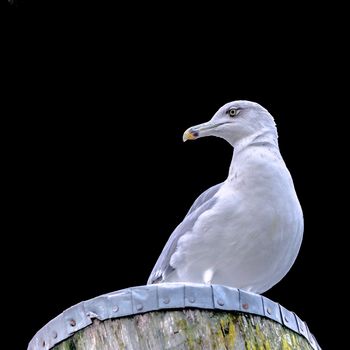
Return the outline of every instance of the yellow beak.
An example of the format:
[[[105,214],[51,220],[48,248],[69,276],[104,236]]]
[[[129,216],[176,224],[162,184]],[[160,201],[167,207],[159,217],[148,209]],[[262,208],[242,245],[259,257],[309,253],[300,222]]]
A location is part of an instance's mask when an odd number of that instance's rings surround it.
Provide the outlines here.
[[[198,134],[197,132],[191,130],[191,128],[190,128],[186,130],[183,135],[183,142],[184,142],[188,140],[195,140],[197,138]]]

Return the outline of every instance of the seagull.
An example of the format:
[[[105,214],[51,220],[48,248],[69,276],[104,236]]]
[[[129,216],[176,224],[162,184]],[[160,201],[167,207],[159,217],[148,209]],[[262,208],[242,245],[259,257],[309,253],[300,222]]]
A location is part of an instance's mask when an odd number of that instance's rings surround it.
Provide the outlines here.
[[[273,118],[267,110],[257,103],[243,100],[239,100],[223,105],[208,122],[191,127],[184,132],[183,141],[209,136],[219,137],[227,141],[234,149],[233,157],[226,180],[208,189],[197,198],[185,217],[172,233],[152,271],[147,284],[179,282],[219,284],[237,288],[250,292],[260,294],[268,290],[282,279],[291,268],[298,254],[302,240],[304,227],[302,210],[294,186],[292,178],[280,153],[276,126]]]

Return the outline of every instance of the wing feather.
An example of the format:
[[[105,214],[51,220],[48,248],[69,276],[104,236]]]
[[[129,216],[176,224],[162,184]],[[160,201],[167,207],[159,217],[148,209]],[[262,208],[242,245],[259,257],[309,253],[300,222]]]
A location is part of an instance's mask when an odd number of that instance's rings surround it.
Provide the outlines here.
[[[172,256],[176,250],[178,241],[184,234],[192,229],[199,216],[214,206],[216,202],[215,194],[218,192],[223,183],[219,183],[202,193],[194,202],[184,219],[173,232],[166,244],[153,269],[148,280],[147,284],[152,284],[161,282],[166,279],[169,275],[175,271],[174,267],[171,266],[170,261]]]

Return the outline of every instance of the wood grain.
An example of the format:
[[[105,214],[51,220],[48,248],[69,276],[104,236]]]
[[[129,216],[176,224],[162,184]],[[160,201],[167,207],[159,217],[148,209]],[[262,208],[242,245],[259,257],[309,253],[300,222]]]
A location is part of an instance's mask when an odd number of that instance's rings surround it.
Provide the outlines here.
[[[245,349],[252,350],[313,350],[306,339],[281,325],[271,320],[258,316],[236,312],[225,312],[194,309],[185,309],[178,311],[172,311],[154,312],[100,322],[96,319],[92,325],[76,333],[71,337],[54,347],[55,350],[115,350],[119,349],[132,350],[162,350],[167,349],[190,350],[206,350],[223,349],[241,350]]]

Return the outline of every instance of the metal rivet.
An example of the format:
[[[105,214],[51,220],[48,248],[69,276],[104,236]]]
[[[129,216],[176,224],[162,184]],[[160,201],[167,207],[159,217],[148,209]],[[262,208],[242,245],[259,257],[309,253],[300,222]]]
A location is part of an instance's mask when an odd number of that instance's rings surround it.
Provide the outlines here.
[[[46,344],[44,340],[42,342],[42,347],[45,347]]]
[[[73,328],[76,324],[76,321],[73,319],[72,318],[69,322],[69,323]]]
[[[140,311],[143,309],[143,305],[141,304],[137,304],[136,307],[137,310]]]
[[[194,303],[195,302],[195,298],[194,297],[190,297],[189,300],[190,303]]]
[[[115,313],[119,311],[119,306],[117,305],[113,308],[113,312],[115,312]]]
[[[53,331],[52,336],[55,340],[56,339],[58,335],[59,334],[55,331]]]
[[[164,305],[165,304],[169,304],[170,300],[169,297],[164,297],[163,300]]]
[[[223,306],[224,305],[224,301],[222,299],[218,299],[217,302],[220,306]]]
[[[266,310],[269,315],[271,315],[272,311],[270,307],[266,307],[268,308]]]
[[[286,321],[288,324],[289,320],[287,317],[287,316],[284,316],[285,323]]]
[[[250,306],[246,303],[242,305],[243,309],[247,310],[249,307]]]

